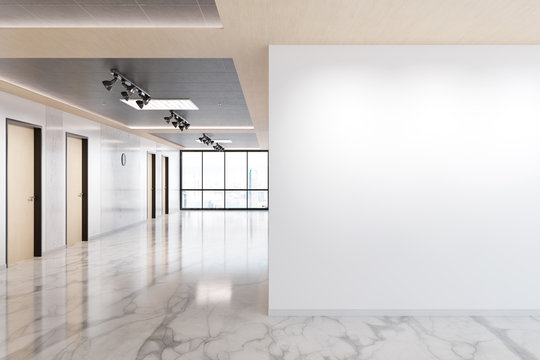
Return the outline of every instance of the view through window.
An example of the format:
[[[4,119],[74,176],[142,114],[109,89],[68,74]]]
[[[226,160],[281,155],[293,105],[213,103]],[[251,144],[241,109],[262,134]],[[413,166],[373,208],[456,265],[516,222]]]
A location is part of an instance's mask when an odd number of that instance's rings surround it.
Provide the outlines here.
[[[182,195],[181,204],[182,209],[268,209],[268,151],[228,151],[224,152],[204,151],[181,151],[181,190]]]

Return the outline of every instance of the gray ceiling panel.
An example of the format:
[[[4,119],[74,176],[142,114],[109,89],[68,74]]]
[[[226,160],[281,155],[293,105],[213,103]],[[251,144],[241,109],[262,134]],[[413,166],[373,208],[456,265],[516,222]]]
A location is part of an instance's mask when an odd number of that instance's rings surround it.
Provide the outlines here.
[[[233,143],[225,143],[221,144],[225,149],[230,148],[239,148],[254,149],[259,148],[259,144],[257,140],[256,134],[250,133],[226,133],[228,134],[220,133],[204,133],[213,139],[224,139],[231,140]],[[211,147],[195,141],[202,135],[197,133],[183,133],[179,132],[177,133],[153,133],[153,134],[187,148],[212,149]]]
[[[23,8],[17,5],[0,5],[0,23],[4,26],[17,26],[21,21],[27,23],[36,21],[35,17]]]
[[[137,0],[73,0],[76,2],[81,5],[87,6],[88,5],[101,5],[105,6],[110,5],[138,5]]]
[[[28,5],[77,5],[75,0],[0,0],[0,4],[9,3],[9,4]]]
[[[221,28],[222,26],[218,11],[214,0],[0,0],[0,27],[144,27],[206,27]]]
[[[114,23],[118,26],[129,26],[136,22],[140,26],[148,26],[152,24],[148,18],[138,5],[109,5],[105,6],[83,5],[82,7],[100,25],[105,26],[108,24]],[[125,15],[120,17],[117,14],[121,11]]]
[[[41,26],[51,26],[55,24],[59,26],[68,26],[74,23],[78,23],[93,22],[92,18],[84,9],[77,5],[26,5],[23,7],[39,20]]]
[[[215,27],[219,27],[222,25],[217,8],[214,6],[205,6],[201,5],[201,10],[205,19],[205,21],[208,26]]]
[[[198,7],[199,2],[198,0],[137,0],[138,3],[142,5],[197,5]],[[215,1],[212,1],[212,4],[215,5]]]
[[[163,117],[167,115],[167,111],[138,111],[128,106],[120,101],[120,92],[124,90],[118,82],[109,93],[100,82],[111,78],[109,71],[111,67],[115,67],[121,72],[151,94],[155,98],[190,98],[201,109],[197,111],[182,111],[182,115],[194,125],[209,126],[248,126],[252,123],[236,72],[230,72],[234,67],[233,59],[0,59],[0,77],[7,81],[44,94],[76,106],[119,121],[129,126],[163,126]]]
[[[153,5],[141,5],[142,9],[149,18],[153,25],[157,26],[161,26],[164,24],[171,24],[177,22],[181,23],[186,27],[206,26],[206,22],[198,5],[178,5],[174,6],[166,5],[161,5],[157,6]]]

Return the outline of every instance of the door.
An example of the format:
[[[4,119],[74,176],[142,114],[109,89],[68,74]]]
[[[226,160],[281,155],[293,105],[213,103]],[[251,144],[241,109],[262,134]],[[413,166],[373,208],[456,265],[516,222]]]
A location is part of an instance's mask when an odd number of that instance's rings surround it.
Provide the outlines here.
[[[148,193],[147,197],[148,219],[152,219],[156,217],[155,206],[156,199],[155,194],[155,154],[148,153],[148,157],[147,174],[148,178],[147,179],[147,193]]]
[[[83,140],[77,137],[67,136],[66,153],[66,213],[67,243],[68,246],[81,242],[83,239],[83,198],[84,194],[83,189]]]
[[[168,157],[163,156],[162,159],[162,214],[168,214],[169,212],[169,185],[168,172],[169,174],[168,165]]]
[[[8,265],[24,259],[34,258],[34,206],[36,201],[34,182],[34,128],[7,123],[7,231],[7,245]]]

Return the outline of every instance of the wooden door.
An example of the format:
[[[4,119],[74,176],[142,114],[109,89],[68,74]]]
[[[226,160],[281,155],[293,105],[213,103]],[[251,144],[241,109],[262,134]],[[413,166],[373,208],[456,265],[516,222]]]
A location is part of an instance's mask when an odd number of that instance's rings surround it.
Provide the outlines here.
[[[7,246],[8,260],[8,265],[24,259],[34,258],[34,207],[36,198],[34,184],[34,128],[10,124],[7,126],[7,200],[8,204],[7,215],[7,232],[8,242]]]

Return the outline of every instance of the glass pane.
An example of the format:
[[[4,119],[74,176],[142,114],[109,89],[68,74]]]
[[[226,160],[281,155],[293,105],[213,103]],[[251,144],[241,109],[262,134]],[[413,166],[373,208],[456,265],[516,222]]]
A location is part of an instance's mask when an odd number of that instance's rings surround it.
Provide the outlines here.
[[[202,189],[202,152],[182,152],[182,188],[189,189]]]
[[[204,191],[203,194],[203,208],[207,209],[210,208],[224,208],[224,192],[222,191]]]
[[[248,200],[248,208],[267,208],[268,206],[268,191],[249,191]]]
[[[224,152],[203,152],[203,189],[224,189]]]
[[[247,204],[246,199],[247,201],[247,192],[245,191],[227,191],[226,194],[226,208],[246,208]]]
[[[226,189],[247,189],[247,156],[246,152],[229,152],[225,153],[226,159],[225,163],[226,165]]]
[[[248,155],[248,189],[268,189],[268,152],[249,152]]]
[[[201,208],[202,202],[202,191],[183,191],[182,194],[182,208],[197,208],[197,209]]]

